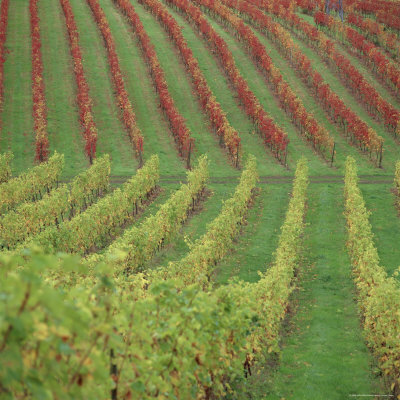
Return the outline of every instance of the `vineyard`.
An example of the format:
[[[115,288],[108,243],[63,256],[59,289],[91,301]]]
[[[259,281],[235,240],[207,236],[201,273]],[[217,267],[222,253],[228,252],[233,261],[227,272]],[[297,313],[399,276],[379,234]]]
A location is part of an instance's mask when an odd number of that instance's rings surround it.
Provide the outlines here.
[[[0,399],[109,399],[252,400],[380,398],[400,399],[400,6],[399,0],[0,0]]]

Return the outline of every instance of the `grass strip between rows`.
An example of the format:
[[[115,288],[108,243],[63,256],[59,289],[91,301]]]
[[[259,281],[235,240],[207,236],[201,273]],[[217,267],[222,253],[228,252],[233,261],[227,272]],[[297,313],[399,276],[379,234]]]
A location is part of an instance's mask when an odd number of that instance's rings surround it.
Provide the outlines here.
[[[14,210],[9,212],[0,218],[0,247],[12,248],[20,242],[24,240],[29,236],[33,236],[44,230],[47,226],[57,225],[66,219],[71,219],[75,214],[80,212],[97,200],[97,198],[109,189],[109,178],[111,169],[109,156],[104,156],[95,160],[93,165],[86,171],[75,177],[69,185],[63,185],[51,191],[43,196],[43,198],[35,202],[22,204]]]
[[[353,265],[354,278],[357,289],[357,298],[362,318],[362,323],[367,343],[377,358],[384,376],[389,383],[393,395],[396,399],[400,399],[400,286],[394,277],[388,277],[385,269],[380,266],[378,253],[373,241],[372,229],[369,220],[369,213],[366,208],[361,192],[358,186],[358,178],[355,160],[349,156],[346,164],[345,187],[345,204],[348,232],[348,249]]]
[[[107,51],[108,60],[110,67],[111,74],[115,89],[116,100],[121,110],[122,110],[123,120],[133,145],[134,150],[139,160],[139,166],[141,166],[143,161],[143,136],[137,124],[137,119],[127,93],[123,76],[120,67],[119,59],[116,51],[115,44],[108,22],[104,13],[97,0],[86,0],[92,11],[93,16],[103,37]]]
[[[161,2],[154,0],[140,0],[156,17],[164,28],[168,32],[171,39],[178,49],[184,62],[186,68],[192,79],[194,85],[196,89],[196,93],[204,113],[207,115],[212,125],[220,139],[220,143],[225,145],[234,161],[236,166],[239,167],[240,157],[240,138],[237,131],[231,126],[221,106],[217,101],[208,84],[200,68],[197,60],[193,55],[192,51],[189,47],[182,33],[182,30],[174,18],[168,11]]]
[[[171,195],[171,196],[160,208],[157,212],[149,217],[138,227],[134,226],[128,229],[108,247],[103,254],[93,254],[83,262],[91,267],[102,261],[107,261],[112,263],[116,274],[124,272],[135,272],[140,268],[165,244],[180,230],[181,226],[187,219],[191,210],[202,195],[208,178],[208,162],[206,156],[199,157],[198,165],[191,171],[187,171],[188,183],[181,185],[180,189]]]
[[[301,135],[312,144],[314,149],[319,152],[322,156],[333,161],[334,153],[334,143],[333,139],[325,127],[319,124],[312,113],[308,113],[301,100],[296,95],[291,87],[285,80],[278,69],[275,66],[265,47],[249,27],[245,25],[241,19],[220,2],[207,0],[196,0],[196,3],[202,6],[207,12],[221,20],[225,26],[229,27],[237,38],[244,43],[246,50],[256,62],[257,66],[264,75],[272,87],[276,96],[278,97],[280,106],[289,116],[294,125],[299,129]]]
[[[310,59],[302,52],[297,44],[293,40],[285,28],[272,20],[272,18],[264,13],[254,5],[247,1],[235,0],[222,0],[223,3],[236,10],[243,16],[253,25],[270,38],[273,38],[279,50],[294,68],[295,72],[300,76],[312,93],[323,107],[329,117],[342,131],[351,142],[353,144],[357,144],[360,150],[364,152],[368,152],[378,158],[381,154],[383,139],[348,107],[344,103],[341,99],[324,80],[323,76],[313,67]],[[377,158],[377,165],[380,163]]]
[[[229,49],[227,44],[216,32],[208,22],[199,8],[195,5],[187,0],[167,0],[167,3],[183,13],[188,21],[192,21],[196,27],[207,39],[216,52],[216,57],[222,64],[224,70],[237,93],[247,115],[253,122],[257,131],[260,135],[267,146],[269,146],[275,157],[281,162],[286,163],[287,147],[289,140],[286,133],[278,126],[261,105],[258,99],[250,89],[247,81],[240,73],[237,67],[233,56]]]
[[[245,220],[245,216],[248,210],[249,204],[252,200],[258,179],[256,161],[254,158],[250,158],[241,176],[240,181],[236,188],[233,196],[225,202],[221,211],[208,227],[207,231],[202,237],[192,244],[189,253],[178,262],[172,262],[165,268],[160,268],[149,274],[150,281],[154,280],[167,279],[172,278],[181,280],[185,286],[195,283],[199,284],[204,288],[208,287],[213,268],[232,248],[234,239],[237,237]]]
[[[152,156],[136,174],[122,186],[100,200],[70,220],[49,228],[18,246],[17,251],[34,246],[39,246],[47,252],[58,252],[77,253],[83,255],[88,254],[93,248],[102,247],[104,243],[116,234],[123,224],[131,220],[137,211],[138,204],[148,198],[159,180],[159,163],[158,156]]]
[[[11,177],[12,175],[11,167],[11,163],[14,157],[13,153],[11,152],[8,152],[0,154],[0,184],[7,182]]]
[[[31,201],[41,198],[43,193],[48,192],[58,181],[64,165],[64,156],[55,152],[55,153],[47,162],[37,166],[0,185],[0,215],[24,202]]]

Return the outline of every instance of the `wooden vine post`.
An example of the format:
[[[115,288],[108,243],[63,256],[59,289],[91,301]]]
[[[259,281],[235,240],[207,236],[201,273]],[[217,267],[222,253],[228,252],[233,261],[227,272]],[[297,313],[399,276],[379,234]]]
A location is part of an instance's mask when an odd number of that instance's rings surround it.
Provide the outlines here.
[[[336,144],[335,142],[334,142],[331,155],[331,168],[333,165],[334,159],[336,151],[335,152]]]

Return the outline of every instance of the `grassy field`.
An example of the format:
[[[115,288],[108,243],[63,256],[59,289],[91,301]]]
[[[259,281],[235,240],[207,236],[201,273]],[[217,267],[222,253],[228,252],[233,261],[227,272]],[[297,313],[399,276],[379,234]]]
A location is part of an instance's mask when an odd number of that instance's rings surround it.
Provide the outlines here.
[[[305,235],[303,267],[297,277],[298,290],[293,295],[291,313],[284,327],[281,358],[278,366],[274,369],[263,368],[257,371],[243,391],[243,398],[272,399],[343,399],[352,394],[386,393],[379,378],[374,373],[373,360],[363,342],[355,305],[350,262],[345,249],[345,231],[342,200],[339,194],[342,190],[342,186],[337,184],[315,184],[310,187],[308,207],[306,220],[309,225]]]
[[[4,64],[4,97],[1,115],[1,136],[0,140],[1,148],[1,152],[11,150],[15,155],[13,165],[14,173],[18,173],[29,167],[33,166],[35,154],[34,146],[35,140],[33,129],[32,104],[31,81],[30,45],[29,40],[30,35],[29,12],[27,5],[21,2],[11,2],[9,9],[8,28],[6,46],[9,52],[6,56],[6,61]]]
[[[343,176],[346,157],[350,155],[356,159],[360,174],[367,183],[360,184],[368,208],[372,213],[370,218],[381,262],[391,276],[399,266],[400,222],[392,194],[394,165],[400,158],[400,146],[377,119],[370,115],[333,70],[326,65],[319,54],[293,35],[293,39],[333,89],[353,111],[385,140],[383,168],[376,168],[367,156],[348,143],[271,40],[260,32],[253,29],[286,80],[307,108],[335,139],[337,152],[334,167],[322,159],[300,135],[243,45],[229,30],[206,13],[206,18],[231,50],[238,68],[264,108],[289,135],[288,169],[278,163],[255,132],[255,127],[244,112],[219,60],[209,44],[186,18],[171,7],[166,7],[178,23],[214,95],[241,138],[244,164],[250,154],[255,155],[261,180],[241,233],[232,250],[214,270],[215,285],[225,285],[234,277],[250,282],[259,280],[258,271],[264,271],[271,265],[290,197],[292,179],[297,160],[307,158],[311,179],[309,190],[302,262],[297,277],[289,315],[282,328],[281,359],[274,365],[260,365],[244,386],[236,387],[235,399],[344,399],[356,394],[388,394],[382,378],[364,341],[356,302],[350,262],[345,245],[347,241],[343,201]],[[178,51],[157,19],[136,0],[131,0],[155,48],[172,97],[195,139],[194,162],[201,154],[208,154],[211,179],[206,196],[174,241],[166,246],[148,263],[147,267],[167,266],[169,262],[181,259],[189,250],[191,244],[205,233],[208,225],[219,213],[223,203],[234,192],[241,171],[233,167],[200,105],[192,82]],[[111,0],[99,0],[113,35],[126,88],[144,138],[145,159],[156,153],[160,158],[162,192],[135,223],[152,214],[185,179],[185,162],[180,158],[167,120],[161,109],[152,78],[136,36],[127,20]],[[76,101],[76,84],[63,12],[58,0],[40,0],[41,33],[50,148],[65,154],[66,164],[62,179],[67,180],[88,167]],[[98,131],[97,155],[109,153],[112,160],[112,182],[115,186],[136,172],[138,165],[117,102],[104,42],[86,1],[70,0],[78,28],[85,72],[93,102],[93,112]],[[5,83],[4,102],[1,114],[0,151],[12,150],[14,154],[13,173],[17,174],[34,165],[34,142],[32,110],[29,12],[27,2],[11,1],[6,45],[8,50],[4,69]],[[380,93],[399,109],[400,104],[360,61],[341,46],[337,45]]]

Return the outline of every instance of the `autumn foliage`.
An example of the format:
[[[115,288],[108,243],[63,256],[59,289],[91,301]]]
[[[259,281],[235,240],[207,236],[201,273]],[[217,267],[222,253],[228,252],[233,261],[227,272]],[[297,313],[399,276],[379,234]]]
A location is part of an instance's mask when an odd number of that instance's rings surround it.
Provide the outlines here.
[[[373,19],[369,18],[364,18],[362,15],[354,13],[348,13],[346,17],[346,22],[356,27],[361,30],[363,34],[365,34],[367,39],[378,42],[380,46],[387,50],[394,59],[398,59],[400,56],[400,40],[397,35],[386,30],[385,26]]]
[[[248,86],[247,82],[241,75],[237,68],[232,55],[226,43],[214,30],[204,17],[200,9],[187,0],[167,0],[167,1],[186,14],[189,19],[194,22],[196,26],[202,34],[214,48],[223,67],[238,95],[247,115],[251,118],[264,141],[271,149],[277,158],[282,160],[285,154],[287,145],[289,141],[286,134],[280,127],[276,126],[274,122],[263,108],[254,94]]]
[[[85,151],[91,163],[96,154],[97,129],[93,118],[92,107],[92,100],[89,93],[89,88],[84,73],[82,61],[82,56],[79,44],[79,37],[72,9],[69,0],[60,0],[61,5],[65,16],[70,46],[70,49],[74,64],[74,70],[77,86],[77,99],[80,115],[80,119],[83,130],[83,135],[86,143],[85,147]]]
[[[181,28],[176,21],[159,1],[155,0],[138,0],[145,4],[156,17],[162,22],[162,26],[167,30],[171,39],[178,48],[187,70],[190,74],[193,83],[203,111],[207,114],[212,126],[217,134],[221,139],[221,143],[226,147],[229,153],[236,162],[239,158],[240,146],[240,138],[236,130],[230,125],[224,112],[210,89],[204,76],[200,69],[197,61],[183,36]]]
[[[184,118],[179,112],[176,107],[174,101],[169,92],[163,69],[160,64],[154,48],[144,28],[142,23],[133,6],[128,0],[113,0],[117,5],[125,14],[134,30],[139,41],[146,60],[150,68],[152,77],[160,100],[160,104],[166,115],[169,121],[171,129],[178,146],[181,157],[189,157],[194,144],[194,139],[190,136],[190,132],[186,125]]]
[[[140,130],[136,124],[136,117],[126,91],[122,74],[120,69],[118,57],[115,48],[115,44],[107,21],[104,13],[97,0],[87,0],[97,24],[105,41],[112,78],[115,87],[118,104],[122,111],[123,115],[123,120],[137,155],[139,158],[139,162],[142,163],[143,143],[143,137]]]
[[[284,0],[271,1],[273,0],[250,0],[251,3],[271,13],[284,20],[284,23],[289,27],[308,44],[314,47],[322,57],[326,59],[329,65],[334,67],[339,76],[352,91],[356,94],[357,98],[363,102],[370,113],[377,113],[382,119],[387,129],[395,135],[399,134],[400,113],[376,91],[374,87],[370,84],[350,61],[335,48],[335,44],[333,40],[328,39],[326,35],[317,28],[298,16],[291,9],[284,7]]]
[[[363,14],[369,14],[374,16],[378,22],[385,24],[386,26],[395,30],[400,31],[400,3],[391,1],[371,0],[350,0],[348,6],[352,9]]]
[[[6,36],[7,32],[8,18],[8,14],[9,0],[2,0],[0,7],[0,109],[3,103],[4,81],[4,65],[6,52],[5,47]]]
[[[301,101],[295,94],[291,87],[283,78],[278,68],[275,67],[263,44],[259,40],[249,27],[245,25],[243,21],[229,10],[226,6],[217,1],[211,0],[196,0],[196,2],[211,10],[228,23],[235,31],[240,39],[244,41],[250,53],[271,84],[279,100],[281,106],[290,117],[293,122],[298,128],[303,136],[314,145],[312,146],[324,155],[330,157],[333,151],[334,141],[325,128],[320,125],[313,115],[308,112]]]
[[[376,73],[389,83],[396,93],[400,98],[400,67],[390,60],[372,43],[366,39],[363,35],[352,28],[344,25],[333,17],[319,11],[314,15],[314,19],[318,26],[330,31],[334,33],[348,43],[352,48],[357,50],[357,52],[372,69]]]
[[[49,149],[48,135],[47,130],[46,107],[43,76],[43,67],[41,51],[41,45],[39,19],[37,6],[38,0],[30,0],[29,5],[30,17],[31,35],[32,43],[31,47],[32,69],[32,84],[33,110],[34,130],[36,138],[36,154],[35,159],[40,162],[46,161],[48,157]]]
[[[245,0],[223,0],[224,3],[233,8],[238,10],[241,14],[247,16],[263,30],[271,39],[275,41],[279,49],[286,57],[303,80],[326,111],[332,121],[336,123],[345,134],[364,151],[368,151],[377,158],[380,157],[383,139],[377,135],[375,131],[370,128],[349,108],[344,103],[340,98],[323,79],[323,78],[312,66],[311,60],[307,58],[284,28],[254,5]]]

